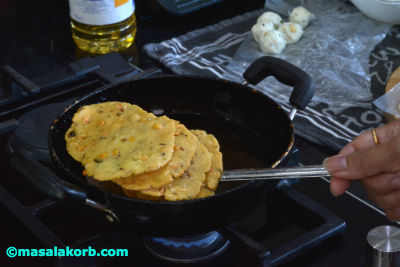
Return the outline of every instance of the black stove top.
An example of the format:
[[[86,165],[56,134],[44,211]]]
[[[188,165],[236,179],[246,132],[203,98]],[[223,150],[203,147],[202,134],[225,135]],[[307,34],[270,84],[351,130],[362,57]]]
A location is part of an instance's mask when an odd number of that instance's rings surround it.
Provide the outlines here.
[[[126,264],[142,266],[163,266],[187,264],[200,266],[207,265],[229,265],[274,266],[282,264],[343,231],[345,227],[345,222],[329,211],[307,197],[283,183],[280,188],[267,196],[264,203],[255,209],[247,216],[233,224],[209,233],[172,238],[142,236],[134,231],[128,232],[106,218],[103,213],[88,207],[78,206],[68,203],[61,203],[53,201],[42,195],[29,186],[23,191],[15,191],[7,186],[0,187],[1,195],[0,201],[10,215],[17,219],[36,241],[32,248],[84,248],[92,247],[98,251],[105,248],[127,249],[129,257],[115,257],[111,258],[101,257],[74,258],[66,257],[59,259],[53,259],[53,263],[60,266],[81,265],[93,264],[97,266],[104,266],[114,264]],[[23,176],[17,184],[29,183]],[[24,167],[14,162],[16,170]],[[43,259],[34,259],[41,263]],[[47,164],[42,160],[43,167]]]
[[[55,202],[35,189],[28,180],[29,173],[21,174],[28,169],[25,165],[11,165],[8,151],[10,142],[15,139],[19,140],[28,156],[33,157],[30,164],[37,164],[51,175],[51,165],[48,159],[45,137],[33,127],[40,123],[44,127],[49,125],[50,112],[59,112],[74,99],[99,86],[113,82],[120,77],[128,78],[137,74],[141,70],[126,62],[120,62],[125,71],[119,70],[108,76],[100,72],[104,61],[98,58],[87,58],[73,44],[69,25],[67,1],[50,1],[4,0],[0,9],[0,36],[1,66],[12,65],[3,69],[0,78],[3,82],[1,96],[16,95],[15,99],[0,100],[0,122],[3,122],[0,134],[0,213],[0,265],[40,266],[55,265],[93,265],[186,266],[257,266],[268,265],[291,266],[365,266],[365,239],[368,231],[378,225],[395,224],[389,221],[376,209],[349,193],[337,198],[330,195],[328,181],[322,178],[303,180],[288,186],[284,185],[266,197],[266,201],[242,220],[234,224],[200,236],[176,239],[155,237],[144,237],[133,231],[123,231],[105,217],[104,213],[93,208],[66,202]],[[153,61],[140,50],[143,45],[152,42],[159,42],[220,21],[264,6],[264,0],[245,1],[232,0],[219,3],[201,11],[182,16],[173,16],[157,9],[156,1],[137,1],[138,33],[134,46],[123,54],[124,58],[145,70],[157,66],[170,73],[157,62]],[[90,245],[96,248],[119,248],[128,250],[128,257],[22,257],[10,258],[6,256],[6,249],[11,246],[30,249],[35,248],[62,247],[69,244],[80,249]],[[320,164],[324,157],[331,155],[336,152],[313,144],[296,135],[295,145],[299,162],[305,165]],[[208,257],[185,249],[185,253],[203,260],[196,263],[171,262],[156,247],[160,244],[166,244],[176,252],[187,247],[200,246],[211,249],[215,255]],[[63,78],[62,97],[52,92],[53,82],[60,79],[42,74],[56,72]],[[41,117],[29,117],[29,111],[39,107],[43,108]],[[22,123],[26,128],[18,127]],[[22,79],[15,83],[15,78]],[[351,190],[358,196],[358,192]]]
[[[8,153],[10,165],[6,165],[7,176],[14,179],[4,179],[0,184],[0,202],[4,213],[11,215],[10,220],[16,223],[29,237],[21,243],[13,242],[13,232],[7,235],[3,243],[4,250],[9,246],[20,248],[79,248],[84,249],[90,247],[98,251],[105,248],[126,249],[128,257],[81,257],[7,258],[2,254],[2,262],[13,263],[30,263],[60,265],[92,265],[101,266],[119,264],[146,266],[192,265],[273,266],[298,263],[303,260],[305,265],[310,265],[328,250],[338,254],[333,262],[322,261],[322,265],[330,265],[334,262],[350,262],[356,265],[362,264],[365,258],[363,250],[365,236],[348,236],[348,230],[357,227],[353,224],[361,217],[369,218],[368,223],[360,221],[364,233],[374,225],[388,223],[383,216],[354,198],[346,196],[335,201],[327,193],[328,184],[321,178],[310,181],[281,182],[272,193],[265,196],[265,201],[248,215],[233,224],[211,232],[196,235],[170,238],[142,236],[139,232],[124,230],[104,212],[89,207],[67,202],[54,201],[37,191],[33,185],[35,175],[54,175],[47,147],[47,131],[55,116],[87,90],[93,90],[94,85],[106,82],[111,83],[116,81],[100,79],[96,73],[96,83],[89,82],[85,75],[87,87],[83,87],[74,81],[70,83],[63,81],[60,85],[66,93],[61,96],[53,79],[50,90],[42,90],[38,86],[36,94],[46,94],[48,101],[39,106],[24,97],[13,101],[25,101],[23,108],[14,110],[6,108],[7,104],[13,106],[12,100],[4,106],[3,117],[7,119],[3,132],[13,131],[2,136],[4,153]],[[131,65],[132,73],[127,79],[158,73],[154,70],[143,71]],[[285,165],[298,165],[299,150],[293,149]],[[8,80],[11,84],[23,85],[18,79],[28,80],[20,75],[13,75],[14,79]],[[353,251],[360,252],[356,255],[347,253],[346,247],[357,246]],[[15,151],[22,151],[25,158],[15,157]],[[121,59],[118,54],[109,54],[107,58]],[[101,62],[101,57],[90,60]],[[348,206],[352,206],[353,211],[348,212]],[[341,255],[350,257],[344,261]],[[345,202],[337,206],[332,203]],[[323,253],[313,254],[322,249]],[[92,74],[90,70],[84,74]],[[35,84],[29,80],[27,84]]]

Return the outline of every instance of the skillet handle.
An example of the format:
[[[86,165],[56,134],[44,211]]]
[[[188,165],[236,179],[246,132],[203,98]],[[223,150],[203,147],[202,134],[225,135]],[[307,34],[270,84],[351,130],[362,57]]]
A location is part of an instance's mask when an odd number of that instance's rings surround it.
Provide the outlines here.
[[[28,178],[33,185],[40,191],[52,199],[68,201],[73,201],[99,210],[105,214],[107,219],[111,222],[118,222],[120,221],[117,215],[113,211],[102,204],[87,197],[85,190],[71,183],[64,181],[59,178],[51,171],[34,160],[24,151],[18,149],[16,150],[12,150],[10,157],[10,161],[13,166],[21,172],[24,176]]]
[[[87,197],[87,195],[85,191],[79,187],[71,183],[64,181],[57,177],[54,173],[31,158],[27,153],[20,150],[16,150],[11,153],[10,161],[13,166],[21,172],[24,176],[28,178],[31,183],[41,192],[45,194],[49,197],[53,199],[70,201],[71,200],[75,201],[79,203],[85,204]]]
[[[315,88],[313,80],[310,75],[294,65],[278,58],[268,56],[264,56],[254,61],[243,74],[243,77],[250,83],[254,85],[257,84],[265,78],[271,75],[284,84],[294,87],[293,91],[290,97],[290,104],[299,109],[304,109],[310,101],[315,92]]]

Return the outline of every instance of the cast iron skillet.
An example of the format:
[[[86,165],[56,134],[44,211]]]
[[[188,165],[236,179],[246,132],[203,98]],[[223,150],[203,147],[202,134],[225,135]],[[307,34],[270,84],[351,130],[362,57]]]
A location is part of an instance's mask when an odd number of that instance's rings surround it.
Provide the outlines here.
[[[242,183],[221,183],[215,195],[207,198],[173,202],[158,202],[125,198],[114,186],[104,184],[97,186],[90,184],[82,174],[82,165],[70,157],[66,150],[64,135],[71,124],[73,115],[81,106],[106,101],[123,101],[135,104],[158,115],[165,114],[184,123],[189,128],[194,129],[198,128],[214,134],[220,142],[225,169],[266,167],[275,166],[283,159],[291,148],[294,137],[292,123],[285,111],[276,103],[268,97],[244,85],[224,80],[189,76],[160,76],[124,82],[111,86],[106,86],[86,96],[67,108],[56,119],[49,132],[48,139],[50,152],[59,177],[50,174],[47,178],[42,175],[34,183],[43,191],[53,197],[69,201],[73,200],[103,209],[123,226],[146,234],[167,236],[206,232],[231,223],[248,212],[264,199],[265,194],[274,187],[275,183],[270,181],[253,181]],[[298,108],[304,108],[314,94],[313,82],[309,75],[296,67],[279,59],[271,57],[263,57],[252,64],[243,76],[250,82],[257,83],[269,75],[273,75],[281,82],[294,87],[290,102]]]

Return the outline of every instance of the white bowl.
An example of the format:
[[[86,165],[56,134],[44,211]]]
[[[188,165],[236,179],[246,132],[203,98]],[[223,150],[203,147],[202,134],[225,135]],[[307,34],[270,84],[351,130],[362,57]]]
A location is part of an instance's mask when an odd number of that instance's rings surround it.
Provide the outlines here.
[[[373,19],[383,22],[391,24],[400,24],[400,0],[351,0],[352,3],[363,13],[367,16]]]

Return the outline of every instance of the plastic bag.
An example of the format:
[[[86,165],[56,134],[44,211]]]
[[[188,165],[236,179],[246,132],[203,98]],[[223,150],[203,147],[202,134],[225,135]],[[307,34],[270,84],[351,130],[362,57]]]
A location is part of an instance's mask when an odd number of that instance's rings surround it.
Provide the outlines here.
[[[390,114],[400,117],[400,100],[399,102],[400,96],[400,82],[393,87],[393,88],[383,95],[375,100],[373,104],[383,111]]]
[[[304,34],[298,43],[287,45],[281,55],[273,55],[298,66],[313,77],[316,87],[316,93],[310,104],[325,103],[338,112],[350,106],[367,107],[372,101],[372,95],[370,91],[370,79],[368,69],[369,55],[377,43],[381,41],[389,30],[391,25],[378,22],[365,17],[353,6],[340,1],[298,0],[266,0],[267,9],[279,13],[285,21],[287,21],[290,10],[297,6],[302,6],[309,10],[313,15],[310,25],[304,29]],[[224,78],[239,81],[243,79],[241,75],[250,64],[259,57],[267,55],[260,50],[250,33],[237,51],[231,63],[227,66]],[[291,92],[291,88],[281,84],[272,77],[269,77],[255,87],[264,92],[276,101],[287,101]]]

